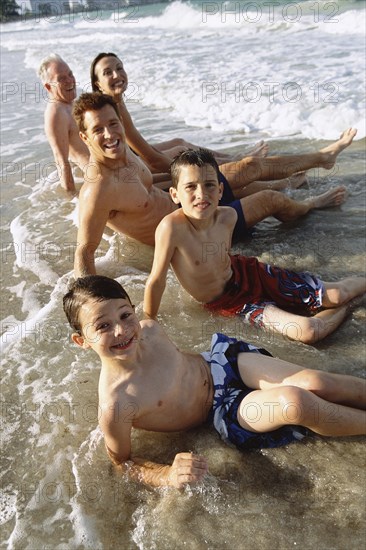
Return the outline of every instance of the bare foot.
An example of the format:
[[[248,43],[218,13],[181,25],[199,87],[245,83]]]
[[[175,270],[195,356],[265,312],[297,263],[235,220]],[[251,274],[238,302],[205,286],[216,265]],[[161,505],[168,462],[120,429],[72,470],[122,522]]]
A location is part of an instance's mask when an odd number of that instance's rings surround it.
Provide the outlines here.
[[[357,129],[349,128],[343,132],[338,140],[332,144],[318,151],[324,155],[323,163],[322,161],[321,166],[327,169],[331,169],[334,165],[338,154],[346,148],[352,143],[353,139],[357,133]]]
[[[249,149],[244,152],[244,154],[239,154],[235,156],[233,160],[236,161],[248,156],[261,157],[266,157],[268,154],[269,150],[269,146],[262,140],[255,144],[255,146],[251,149]]]
[[[339,187],[332,188],[326,192],[318,196],[308,199],[313,209],[319,209],[339,206],[345,201],[347,192],[345,186],[337,186]]]

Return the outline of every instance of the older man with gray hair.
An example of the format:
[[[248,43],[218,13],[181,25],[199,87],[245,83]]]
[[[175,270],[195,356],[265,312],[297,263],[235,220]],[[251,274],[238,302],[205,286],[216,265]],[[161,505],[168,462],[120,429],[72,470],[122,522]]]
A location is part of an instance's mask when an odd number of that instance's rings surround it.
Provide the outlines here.
[[[38,73],[44,87],[47,91],[48,101],[45,113],[45,132],[51,147],[58,172],[61,186],[66,190],[75,193],[75,184],[70,161],[75,163],[83,170],[89,161],[89,153],[87,147],[80,139],[78,129],[72,115],[73,102],[76,97],[76,81],[71,69],[63,59],[57,54],[51,54],[42,60]]]

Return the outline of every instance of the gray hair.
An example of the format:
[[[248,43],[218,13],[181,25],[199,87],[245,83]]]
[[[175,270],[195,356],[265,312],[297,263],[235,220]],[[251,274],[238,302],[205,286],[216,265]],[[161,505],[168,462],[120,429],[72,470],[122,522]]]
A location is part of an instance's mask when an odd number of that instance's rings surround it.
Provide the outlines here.
[[[48,80],[48,76],[47,71],[51,63],[56,62],[64,62],[64,61],[58,54],[52,53],[51,53],[41,61],[41,64],[38,70],[38,75],[44,85]]]

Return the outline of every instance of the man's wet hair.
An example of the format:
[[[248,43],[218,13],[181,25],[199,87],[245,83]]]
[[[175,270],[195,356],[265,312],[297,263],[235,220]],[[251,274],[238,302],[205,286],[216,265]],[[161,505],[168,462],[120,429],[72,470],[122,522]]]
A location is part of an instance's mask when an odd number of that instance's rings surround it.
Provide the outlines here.
[[[108,277],[99,275],[89,275],[89,276],[78,278],[72,283],[68,291],[63,298],[63,308],[70,325],[77,333],[82,334],[82,329],[79,317],[81,307],[86,303],[91,300],[100,302],[115,299],[125,299],[132,305],[130,298],[120,283]]]
[[[49,79],[48,73],[48,69],[51,63],[57,62],[60,63],[66,63],[61,57],[60,55],[53,53],[51,53],[46,57],[42,59],[41,63],[37,72],[37,73],[43,84],[45,84]]]
[[[94,59],[91,64],[90,71],[90,76],[92,88],[93,92],[99,92],[99,87],[98,89],[97,83],[98,79],[95,70],[95,68],[98,62],[102,59],[106,57],[112,57],[117,58],[119,57],[115,54],[111,52],[107,53],[103,52],[100,52]]]
[[[171,171],[172,186],[176,188],[178,184],[181,168],[181,167],[186,166],[197,166],[202,167],[206,165],[212,166],[215,170],[217,175],[218,181],[220,181],[220,173],[218,165],[212,153],[206,149],[202,148],[198,148],[197,150],[192,149],[188,149],[182,152],[175,157],[170,167]]]
[[[115,111],[119,119],[121,120],[117,105],[112,97],[108,95],[95,92],[91,93],[85,93],[81,94],[79,98],[74,102],[73,111],[73,116],[76,122],[78,127],[81,132],[85,132],[86,130],[84,123],[84,118],[85,112],[90,111],[98,111],[102,109],[105,105],[110,105]]]

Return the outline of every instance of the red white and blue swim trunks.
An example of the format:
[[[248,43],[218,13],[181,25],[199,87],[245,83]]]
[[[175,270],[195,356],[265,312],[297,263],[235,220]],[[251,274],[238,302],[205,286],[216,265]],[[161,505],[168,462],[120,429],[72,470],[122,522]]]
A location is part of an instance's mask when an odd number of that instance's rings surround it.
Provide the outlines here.
[[[271,357],[271,354],[265,350],[216,332],[212,337],[210,351],[201,354],[210,366],[214,388],[213,407],[209,416],[210,420],[221,437],[226,443],[235,445],[238,449],[243,450],[276,447],[301,439],[308,433],[307,429],[300,426],[284,426],[270,432],[252,432],[241,427],[237,419],[238,409],[243,398],[254,390],[246,386],[240,376],[238,368],[237,359],[239,353],[260,353]]]
[[[232,276],[226,285],[224,292],[219,298],[204,305],[210,311],[219,313],[225,316],[237,315],[244,318],[253,325],[263,326],[263,311],[266,305],[272,304],[282,309],[304,313],[310,315],[322,308],[322,298],[324,289],[322,281],[312,274],[305,272],[299,273],[260,262],[254,257],[247,257],[234,254],[231,258]]]

